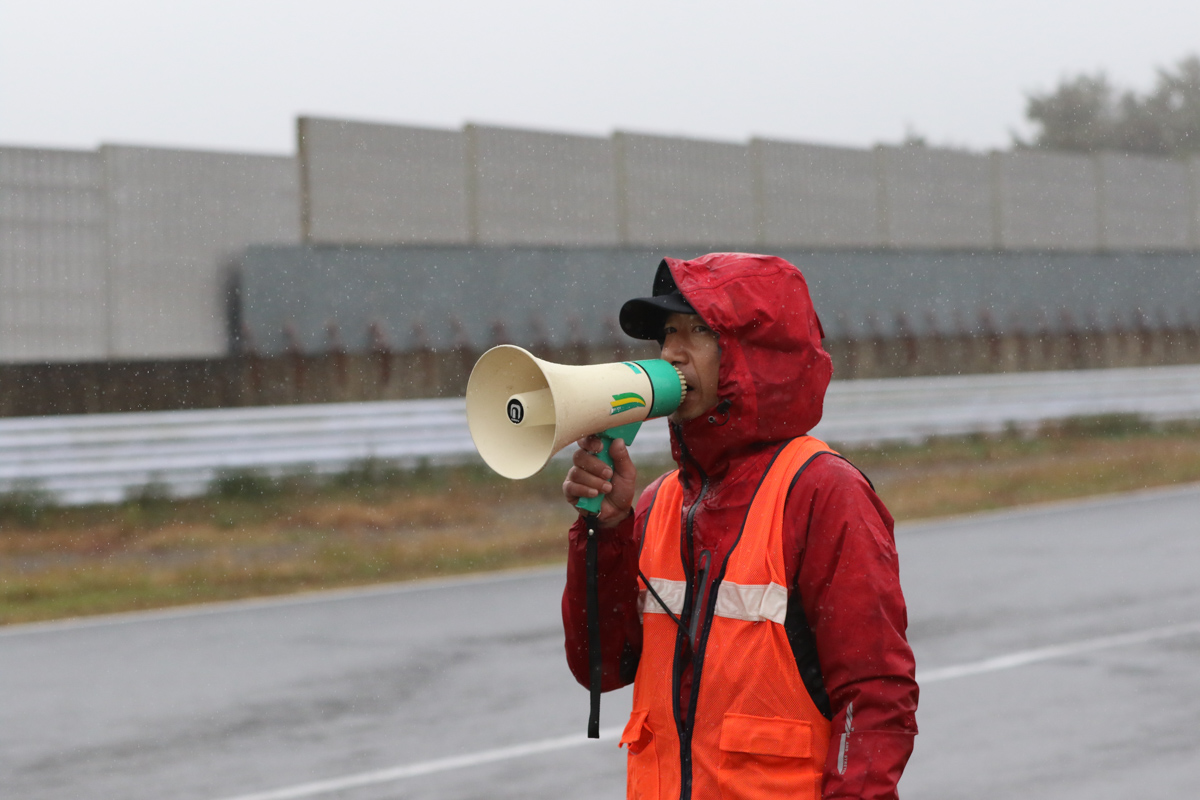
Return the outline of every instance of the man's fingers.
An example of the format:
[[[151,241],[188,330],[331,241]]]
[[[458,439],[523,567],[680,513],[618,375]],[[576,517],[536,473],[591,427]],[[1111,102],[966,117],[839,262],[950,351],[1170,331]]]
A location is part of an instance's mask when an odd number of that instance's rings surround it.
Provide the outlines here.
[[[573,465],[568,471],[562,487],[563,495],[574,506],[580,498],[594,498],[601,494],[608,496],[599,514],[603,525],[610,526],[619,522],[629,514],[633,499],[632,495],[636,478],[636,469],[624,441],[619,439],[612,442],[608,452],[614,463],[611,468],[591,452],[601,450],[602,442],[600,436],[588,436],[576,440],[579,447],[572,455]]]
[[[599,453],[602,449],[602,443],[601,438],[594,434],[579,438],[575,443],[583,450],[594,455]]]
[[[572,458],[575,469],[578,469],[607,480],[612,477],[612,469],[596,456],[582,449],[575,451]]]
[[[620,478],[623,486],[635,479],[636,472],[623,441],[618,440],[612,443],[609,452],[614,461],[615,470],[595,455],[602,449],[603,442],[599,436],[593,435],[577,439],[578,448],[572,455],[573,466],[569,470],[562,486],[563,495],[573,505],[581,498],[594,498],[600,495],[613,495],[615,481]],[[629,493],[622,488],[622,495]]]
[[[625,442],[621,439],[616,439],[610,447],[609,454],[613,461],[614,474],[624,477],[634,474],[634,465]]]
[[[607,494],[612,491],[612,484],[605,478],[574,466],[568,473],[564,487],[568,493],[578,496],[594,497],[601,493]]]
[[[578,483],[566,482],[563,487],[564,493],[568,499],[573,501],[580,498],[593,498],[601,494],[610,494],[612,489],[611,485],[599,488],[593,488]]]

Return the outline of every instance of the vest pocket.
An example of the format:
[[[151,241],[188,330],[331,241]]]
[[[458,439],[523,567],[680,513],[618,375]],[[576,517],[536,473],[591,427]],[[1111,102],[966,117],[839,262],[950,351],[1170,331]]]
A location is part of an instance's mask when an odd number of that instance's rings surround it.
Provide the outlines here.
[[[634,710],[623,733],[620,744],[627,747],[628,755],[627,782],[627,800],[659,800],[659,787],[658,764],[654,739],[654,735],[647,722],[648,710]]]
[[[722,800],[760,800],[777,797],[815,799],[819,798],[821,776],[812,762],[812,729],[810,723],[801,720],[761,717],[726,712],[723,719],[719,747],[718,782]]]

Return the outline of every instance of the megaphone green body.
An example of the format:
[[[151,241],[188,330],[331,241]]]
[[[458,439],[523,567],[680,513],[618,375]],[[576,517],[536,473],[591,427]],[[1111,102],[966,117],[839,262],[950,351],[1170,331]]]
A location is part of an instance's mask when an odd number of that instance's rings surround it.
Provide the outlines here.
[[[522,348],[503,344],[486,352],[477,362],[469,378],[466,395],[468,424],[475,446],[487,465],[504,477],[521,480],[540,471],[554,454],[581,437],[599,433],[604,444],[600,457],[611,467],[608,447],[617,437],[631,444],[643,420],[670,415],[680,406],[687,388],[682,374],[666,360],[652,359],[583,366],[562,365],[538,359]],[[578,507],[593,514],[599,512],[602,497],[580,499]]]

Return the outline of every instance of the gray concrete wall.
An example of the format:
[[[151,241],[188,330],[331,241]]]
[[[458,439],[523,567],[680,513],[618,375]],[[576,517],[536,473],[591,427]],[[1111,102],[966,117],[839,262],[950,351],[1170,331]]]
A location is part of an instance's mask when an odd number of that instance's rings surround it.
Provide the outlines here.
[[[311,243],[395,244],[400,243],[457,244],[468,243],[471,234],[468,207],[468,169],[465,139],[463,132],[301,117],[298,121],[298,149],[303,197],[304,238]]]
[[[745,145],[642,135],[619,132],[613,135],[617,155],[618,209],[622,243],[633,246],[700,245],[722,248],[753,247],[759,239],[754,184],[749,148]]]
[[[887,245],[899,249],[992,249],[996,244],[994,201],[991,185],[990,159],[986,156],[957,151],[920,147],[880,147],[879,152],[883,218]]]
[[[558,347],[577,341],[592,342],[623,337],[617,325],[618,299],[649,293],[654,271],[663,254],[622,248],[556,249],[537,247],[488,248],[258,247],[249,249],[243,258],[241,304],[251,338],[246,349],[262,354],[280,354],[294,348],[309,354],[332,350],[331,326],[337,329],[338,345],[352,352],[364,352],[379,345],[396,351],[429,348],[444,350],[460,346],[478,347],[501,341],[533,342]]]
[[[876,248],[884,245],[880,211],[880,196],[875,153],[865,150],[754,139],[751,144],[761,203],[761,241],[764,247]]]
[[[294,347],[310,355],[334,350],[328,334],[330,322],[336,324],[342,348],[364,353],[381,344],[392,350],[471,348],[478,350],[501,342],[562,347],[576,341],[594,344],[627,341],[616,325],[617,312],[627,298],[648,293],[655,268],[665,254],[688,259],[700,253],[693,248],[602,248],[555,250],[544,248],[389,248],[270,247],[251,249],[244,259],[242,313],[261,355],[279,355]],[[828,337],[853,339],[1055,333],[1195,326],[1200,320],[1200,254],[1140,254],[778,251],[805,274]]]
[[[611,252],[694,255],[713,249],[751,249],[787,253],[892,250],[907,267],[952,251],[1075,252],[1200,252],[1200,158],[1190,162],[1108,154],[1094,157],[1026,151],[985,156],[933,148],[887,147],[872,151],[758,140],[746,145],[619,133],[608,139],[471,126],[463,133],[305,118],[299,122],[301,159],[119,147],[89,153],[0,147],[0,362],[206,358],[228,351],[225,273],[246,246],[308,241],[323,244],[430,246],[413,269],[430,280],[447,264],[446,246],[471,249],[471,278],[496,314],[428,322],[424,302],[375,299],[377,329],[397,347],[491,335],[503,308],[523,309],[520,323],[553,344],[599,334],[589,326],[614,322],[563,306],[540,287],[568,270],[629,275],[640,270]],[[535,269],[520,252],[499,263],[485,248],[546,248]],[[486,272],[494,268],[531,275],[534,286],[512,285]],[[854,273],[865,288],[889,266]],[[883,328],[867,314],[853,325]],[[590,288],[571,302],[593,303]],[[1147,297],[1146,316],[1158,314]]]
[[[1036,335],[1043,333],[1130,330],[1142,325],[1153,327],[1188,326],[1200,321],[1200,255],[1183,254],[960,252],[843,253],[785,254],[806,276],[828,337],[862,339],[877,337],[978,335],[986,333]]]
[[[995,187],[998,206],[1000,238],[999,244],[1002,249],[1060,251],[1092,251],[1100,248],[1098,179],[1095,159],[1084,155],[1075,155],[1028,150],[993,154]]]
[[[1200,156],[1195,156],[1190,161],[1191,193],[1191,250],[1200,251]]]
[[[1188,165],[1181,161],[1136,155],[1100,154],[1097,159],[1100,178],[1101,238],[1103,248],[1109,250],[1177,251],[1190,249],[1194,201]]]
[[[611,140],[472,125],[462,132],[304,118],[299,124],[306,241],[314,243],[586,246],[693,246],[724,249],[804,247],[823,249],[992,250],[1077,252],[1200,249],[1199,203],[1189,186],[1189,166],[1163,159],[1106,155],[1096,157],[1029,151],[985,155],[939,148],[888,147],[866,150],[761,140],[746,145],[617,132]]]
[[[108,146],[101,149],[109,196],[108,223],[111,310],[109,358],[121,359],[212,357],[228,352],[226,287],[233,260],[248,244],[300,242],[297,166],[293,158]]]
[[[606,246],[618,244],[616,205],[616,177],[612,139],[537,132],[471,125],[466,130],[468,152],[474,174],[473,216],[478,244],[490,245]]]
[[[90,152],[13,148],[0,148],[0,360],[7,363],[82,361],[106,357],[106,270],[104,174],[98,155]]]

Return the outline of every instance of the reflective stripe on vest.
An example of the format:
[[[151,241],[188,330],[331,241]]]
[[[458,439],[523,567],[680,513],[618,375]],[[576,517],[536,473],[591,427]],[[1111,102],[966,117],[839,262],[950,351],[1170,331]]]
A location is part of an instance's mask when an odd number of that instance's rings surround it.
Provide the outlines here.
[[[712,565],[713,583],[704,595],[709,608],[693,662],[693,696],[688,719],[677,719],[676,692],[684,666],[687,637],[643,582],[639,602],[643,623],[643,648],[634,685],[633,712],[620,742],[628,748],[628,797],[646,800],[727,798],[753,800],[781,797],[818,799],[830,735],[830,724],[813,703],[802,680],[784,627],[788,602],[782,535],[784,505],[794,477],[819,453],[833,451],[814,437],[799,437],[779,450],[751,502],[740,536],[723,565]],[[652,503],[643,538],[640,567],[653,590],[676,618],[683,618],[692,599],[682,553],[682,489],[676,472],[663,479]]]
[[[771,621],[783,625],[786,617],[788,594],[783,586],[772,583],[761,585],[739,585],[727,580],[719,585],[714,615],[752,622]],[[683,613],[687,582],[652,578],[651,586],[670,612],[678,617]],[[643,613],[667,613],[663,606],[647,590],[642,590],[639,599],[639,611]]]

